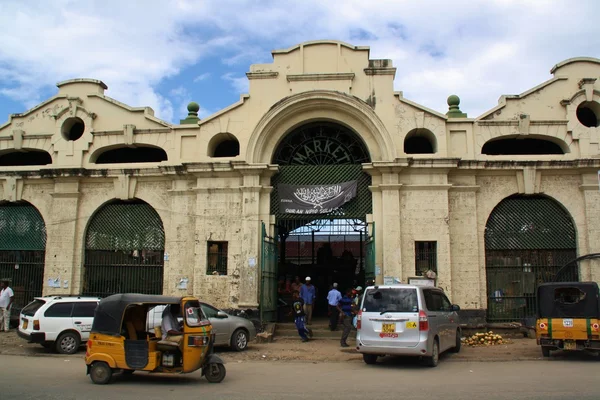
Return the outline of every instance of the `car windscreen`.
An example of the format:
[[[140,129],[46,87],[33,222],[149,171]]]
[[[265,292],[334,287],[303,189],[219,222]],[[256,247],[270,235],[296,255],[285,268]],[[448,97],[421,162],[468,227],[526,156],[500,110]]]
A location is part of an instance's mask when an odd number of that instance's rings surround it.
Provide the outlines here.
[[[39,299],[35,299],[35,300],[31,302],[27,305],[21,310],[21,313],[27,316],[34,316],[38,309],[43,306],[46,302],[43,300]]]
[[[377,312],[381,313],[386,312],[418,312],[418,302],[416,289],[408,288],[379,288],[375,289],[370,289],[365,292],[362,310],[364,312]]]

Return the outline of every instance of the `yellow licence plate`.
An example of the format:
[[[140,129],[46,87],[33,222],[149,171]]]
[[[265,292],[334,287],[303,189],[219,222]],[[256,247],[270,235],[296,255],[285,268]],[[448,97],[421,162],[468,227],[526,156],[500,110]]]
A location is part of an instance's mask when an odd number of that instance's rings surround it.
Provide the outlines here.
[[[576,342],[572,341],[565,341],[563,346],[564,350],[576,350]]]
[[[28,325],[28,320],[25,320],[24,318],[23,323],[23,329],[27,329]]]
[[[394,323],[383,323],[382,326],[382,333],[395,333],[396,329],[396,324]]]

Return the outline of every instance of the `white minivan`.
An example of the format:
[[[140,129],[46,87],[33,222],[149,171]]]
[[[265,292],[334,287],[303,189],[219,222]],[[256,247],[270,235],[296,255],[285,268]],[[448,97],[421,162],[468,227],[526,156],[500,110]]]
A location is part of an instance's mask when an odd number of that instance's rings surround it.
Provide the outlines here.
[[[357,318],[357,351],[361,353],[366,364],[374,364],[381,355],[422,356],[429,366],[437,366],[440,354],[447,350],[458,352],[461,347],[461,333],[458,314],[459,306],[452,304],[440,288],[411,285],[383,285],[366,287]]]
[[[18,331],[18,335],[30,343],[38,343],[46,348],[55,350],[60,353],[67,354],[72,354],[78,351],[79,347],[88,340],[94,317],[94,312],[101,298],[93,297],[50,296],[36,298],[21,310]]]

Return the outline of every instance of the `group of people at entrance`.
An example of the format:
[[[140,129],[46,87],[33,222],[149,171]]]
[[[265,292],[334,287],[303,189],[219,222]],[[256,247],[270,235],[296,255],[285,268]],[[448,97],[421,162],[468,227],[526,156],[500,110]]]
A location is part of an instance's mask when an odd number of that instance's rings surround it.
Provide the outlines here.
[[[329,327],[331,331],[335,331],[338,324],[343,325],[343,330],[340,343],[341,347],[349,347],[346,341],[353,326],[353,320],[358,311],[362,297],[362,287],[359,286],[354,289],[350,288],[343,295],[338,291],[338,283],[333,283],[332,289],[329,292],[327,298],[328,303]],[[312,313],[316,298],[316,292],[315,288],[312,284],[310,277],[306,277],[305,282],[299,289],[293,292],[293,297],[292,312],[294,316],[295,325],[303,342],[307,342],[312,336],[312,330],[308,327],[312,322]]]

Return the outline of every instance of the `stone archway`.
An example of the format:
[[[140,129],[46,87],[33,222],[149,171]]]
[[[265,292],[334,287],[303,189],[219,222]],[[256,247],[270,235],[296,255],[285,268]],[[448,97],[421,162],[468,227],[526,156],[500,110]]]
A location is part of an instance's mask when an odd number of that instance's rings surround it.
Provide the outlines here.
[[[576,229],[570,214],[555,199],[542,195],[514,195],[504,199],[494,208],[487,221],[485,231],[485,252],[488,305],[487,316],[489,322],[519,322],[535,317],[536,305],[535,299],[537,286],[541,283],[554,281],[556,273],[562,266],[576,257]],[[579,277],[576,269],[568,279],[577,281]]]
[[[165,233],[162,220],[154,208],[145,202],[136,199],[131,201],[112,201],[100,207],[89,221],[85,237],[85,253],[82,294],[102,297],[117,293],[163,294]]]
[[[45,252],[47,236],[45,223],[39,211],[32,205],[24,201],[22,202],[4,203],[0,204],[0,279],[9,279],[15,295],[12,312],[18,314],[22,308],[34,298],[42,295],[45,261]]]
[[[250,137],[246,151],[246,158],[249,163],[270,163],[278,145],[289,132],[307,123],[317,121],[327,121],[344,125],[353,131],[358,132],[370,155],[371,161],[390,161],[395,159],[397,151],[391,136],[380,119],[371,107],[363,101],[353,96],[333,91],[319,90],[314,90],[290,96],[275,104],[261,119],[256,126]]]

